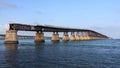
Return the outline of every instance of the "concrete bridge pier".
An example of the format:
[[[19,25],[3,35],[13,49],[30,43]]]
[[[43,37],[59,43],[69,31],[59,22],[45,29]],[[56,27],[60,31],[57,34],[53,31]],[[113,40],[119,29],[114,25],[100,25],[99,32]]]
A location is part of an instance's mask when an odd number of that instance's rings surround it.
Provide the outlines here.
[[[9,43],[13,44],[11,43],[16,44],[18,43],[17,31],[15,30],[8,30],[7,32],[6,30],[5,42],[4,43],[8,44],[6,43],[10,44]]]
[[[90,32],[88,32],[89,40],[93,40],[94,38],[93,34]]]
[[[88,32],[89,40],[93,40],[93,36],[92,32]]]
[[[68,41],[69,39],[68,32],[64,32],[62,39],[64,41]]]
[[[89,32],[85,32],[85,40],[90,40]]]
[[[81,33],[80,31],[79,40],[84,40],[84,36],[82,31]]]
[[[42,32],[37,31],[36,34],[35,38],[35,42],[45,42],[44,37],[44,33]]]
[[[83,40],[86,40],[86,36],[85,32],[82,32]]]
[[[59,36],[58,32],[53,32],[52,39],[53,42],[55,42],[59,41]]]
[[[97,37],[95,33],[90,32],[91,36],[92,41],[93,40],[97,39]]]
[[[75,37],[74,32],[71,32],[70,41],[75,41]]]
[[[76,40],[79,41],[80,39],[79,32],[76,32]]]
[[[88,40],[89,38],[88,34],[86,33],[88,32],[81,32],[81,36],[82,34],[81,39],[82,40]]]
[[[94,39],[101,39],[96,35],[98,34],[95,34]]]

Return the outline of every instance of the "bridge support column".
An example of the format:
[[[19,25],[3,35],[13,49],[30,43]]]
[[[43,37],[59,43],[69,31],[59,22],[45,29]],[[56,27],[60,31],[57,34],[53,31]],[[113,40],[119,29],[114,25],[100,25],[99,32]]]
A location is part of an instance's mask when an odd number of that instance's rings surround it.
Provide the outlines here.
[[[80,40],[79,32],[76,32],[76,39],[77,41]]]
[[[74,32],[71,32],[70,40],[73,41],[75,41],[75,37]]]
[[[68,41],[69,39],[68,32],[64,32],[62,40],[64,41]]]
[[[92,41],[93,40],[98,39],[96,34],[91,32],[90,33]]]
[[[89,40],[93,40],[93,36],[92,36],[91,32],[88,32],[88,34]]]
[[[97,34],[94,34],[94,40],[100,39],[101,38],[97,37]]]
[[[88,32],[85,32],[85,40],[90,40],[90,37]]]
[[[45,42],[44,37],[44,33],[42,32],[37,32],[35,38],[35,42]]]
[[[17,31],[15,30],[8,30],[7,32],[6,30],[5,42],[6,44],[9,43],[17,44],[18,42]]]
[[[79,40],[83,40],[83,36],[79,36]]]
[[[89,37],[87,32],[81,32],[81,36],[82,34],[81,39],[82,40],[89,40]]]
[[[55,42],[59,41],[59,36],[58,32],[54,33],[56,32],[53,32],[52,39],[52,41],[56,41]]]
[[[83,32],[80,32],[79,40],[84,40],[84,37]]]
[[[87,39],[86,34],[86,32],[82,32],[83,38],[83,40],[86,40]]]
[[[92,32],[88,32],[89,39],[92,40],[94,39],[93,34]]]

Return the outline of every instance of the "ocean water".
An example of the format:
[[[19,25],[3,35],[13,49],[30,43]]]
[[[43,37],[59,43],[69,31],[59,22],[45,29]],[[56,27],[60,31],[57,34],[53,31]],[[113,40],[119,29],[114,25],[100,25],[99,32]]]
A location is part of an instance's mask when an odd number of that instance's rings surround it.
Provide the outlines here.
[[[79,41],[74,41],[62,42],[64,41],[56,42],[57,43],[49,41],[51,40],[46,40],[45,43],[34,43],[34,40],[30,39],[28,40],[19,40],[19,44],[4,44],[4,40],[0,40],[0,68],[120,68],[120,40],[118,39],[99,40]]]

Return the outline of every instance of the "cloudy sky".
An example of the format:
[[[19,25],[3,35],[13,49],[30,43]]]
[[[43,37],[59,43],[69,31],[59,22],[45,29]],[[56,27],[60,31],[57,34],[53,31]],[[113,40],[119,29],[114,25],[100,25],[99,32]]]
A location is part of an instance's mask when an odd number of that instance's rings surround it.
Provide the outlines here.
[[[113,38],[120,38],[120,4],[120,0],[0,0],[0,33],[4,34],[8,27],[7,26],[8,23],[10,22],[16,23],[33,24],[45,24],[59,26],[77,28],[85,28],[94,30],[98,32],[106,35]],[[25,32],[24,32],[20,32],[19,34],[29,34]],[[33,34],[34,33],[29,33],[31,34]]]

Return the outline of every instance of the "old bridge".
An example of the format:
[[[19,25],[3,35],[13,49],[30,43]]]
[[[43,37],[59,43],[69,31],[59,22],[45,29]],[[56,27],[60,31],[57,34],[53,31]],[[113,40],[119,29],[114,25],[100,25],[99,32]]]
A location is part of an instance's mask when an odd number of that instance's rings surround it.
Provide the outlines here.
[[[63,32],[63,35],[62,40],[64,41],[68,41],[68,40],[72,41],[77,40],[87,40],[102,39],[107,39],[108,37],[102,34],[92,30],[86,29],[71,28],[59,27],[44,25],[32,25],[22,24],[14,23],[10,23],[9,26],[9,30],[6,31],[5,43],[18,43],[18,40],[17,31],[36,31],[35,40],[35,42],[43,42],[45,41],[44,36],[44,32],[53,32],[51,40],[54,41],[59,41],[59,33],[62,32]],[[70,36],[69,38],[69,34],[68,36],[69,32],[71,33]]]

